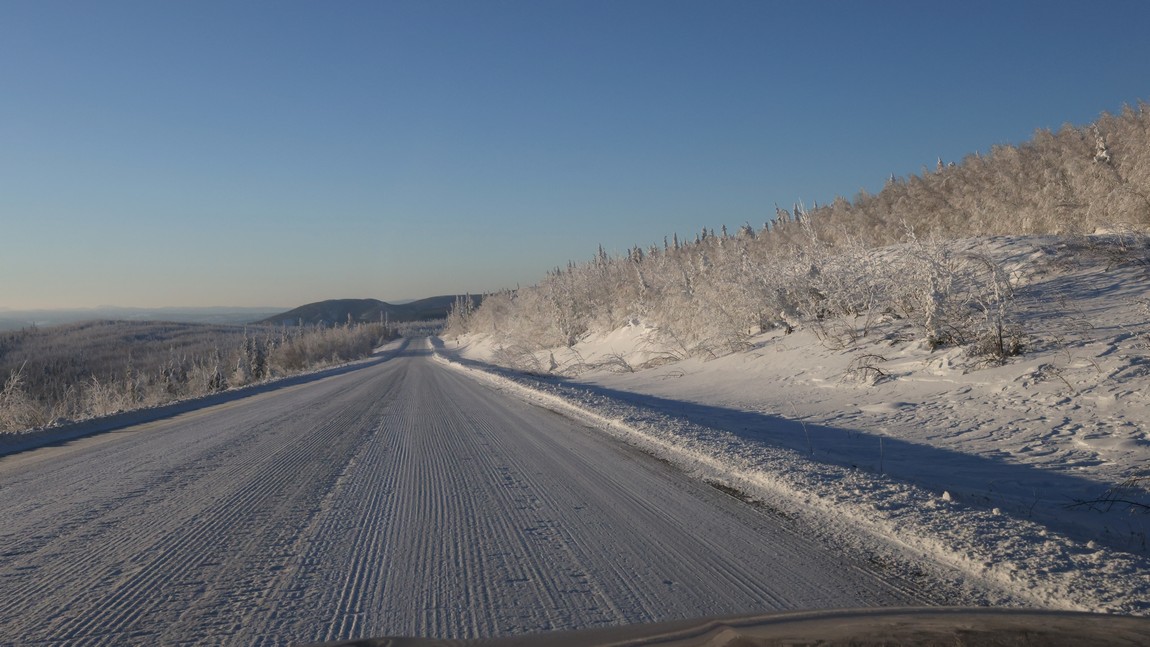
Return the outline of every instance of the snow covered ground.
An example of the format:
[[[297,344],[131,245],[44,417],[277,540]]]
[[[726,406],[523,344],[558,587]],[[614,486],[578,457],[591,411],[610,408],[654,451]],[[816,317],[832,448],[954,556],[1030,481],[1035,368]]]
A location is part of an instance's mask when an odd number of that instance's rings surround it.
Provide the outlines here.
[[[904,575],[822,543],[779,521],[581,424],[499,393],[431,360],[425,347],[346,371],[72,442],[0,458],[0,645],[283,645],[395,635],[441,638],[476,638],[788,610],[971,604],[980,601],[944,584]]]
[[[809,329],[760,335],[750,350],[710,360],[695,358],[667,363],[655,327],[637,318],[610,333],[587,336],[574,347],[539,352],[542,366],[554,365],[554,376],[529,376],[496,370],[490,363],[500,345],[496,339],[469,337],[438,343],[442,357],[530,398],[587,419],[645,449],[780,513],[803,518],[837,541],[851,542],[893,568],[949,568],[953,579],[971,578],[1037,606],[1150,615],[1150,315],[1150,268],[1145,250],[1131,250],[1118,238],[1001,237],[957,243],[994,259],[1010,276],[1016,292],[1014,319],[1024,332],[1024,353],[994,367],[957,349],[930,349],[912,339],[900,321],[886,321],[844,348],[830,348]]]

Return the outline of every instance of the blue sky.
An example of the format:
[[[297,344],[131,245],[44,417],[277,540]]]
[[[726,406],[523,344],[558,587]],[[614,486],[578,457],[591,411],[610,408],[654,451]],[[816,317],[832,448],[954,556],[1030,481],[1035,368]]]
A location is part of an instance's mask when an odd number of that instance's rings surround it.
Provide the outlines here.
[[[1150,3],[1141,1],[1077,2],[616,1],[212,2],[0,1],[0,307],[175,306],[293,306],[326,298],[369,297],[394,300],[534,283],[550,268],[590,258],[600,243],[611,252],[745,221],[760,226],[778,204],[822,202],[880,188],[891,173],[901,176],[999,144],[1023,142],[1038,128],[1084,123],[1150,96]]]

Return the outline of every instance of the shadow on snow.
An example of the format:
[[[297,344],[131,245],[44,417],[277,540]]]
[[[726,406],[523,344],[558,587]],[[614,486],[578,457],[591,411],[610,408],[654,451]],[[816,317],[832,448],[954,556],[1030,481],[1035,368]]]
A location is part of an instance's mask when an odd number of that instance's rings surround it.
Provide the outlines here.
[[[1107,511],[1077,504],[1102,498],[1110,484],[1012,461],[1006,456],[975,455],[907,441],[871,431],[803,422],[781,416],[648,395],[577,382],[569,378],[523,374],[486,363],[454,357],[452,361],[504,376],[520,383],[535,381],[555,387],[566,395],[606,398],[699,426],[725,431],[748,443],[791,450],[814,461],[856,469],[919,486],[940,495],[946,490],[954,500],[978,508],[999,508],[1017,517],[1033,519],[1077,538],[1099,542],[1122,551],[1145,552],[1150,516],[1132,508],[1115,507]],[[433,340],[436,349],[444,349],[441,341]]]

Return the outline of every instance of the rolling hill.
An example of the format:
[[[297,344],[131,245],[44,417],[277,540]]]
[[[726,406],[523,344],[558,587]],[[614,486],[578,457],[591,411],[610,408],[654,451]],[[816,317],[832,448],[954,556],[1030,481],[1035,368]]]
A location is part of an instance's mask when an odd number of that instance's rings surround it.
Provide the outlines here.
[[[304,305],[280,314],[255,322],[259,324],[286,325],[311,324],[311,325],[344,323],[349,321],[358,322],[377,322],[383,319],[393,322],[414,321],[422,321],[445,318],[451,307],[460,296],[454,295],[445,295],[422,299],[404,304],[393,304],[375,299],[333,299]],[[473,301],[478,304],[480,297],[472,296]]]

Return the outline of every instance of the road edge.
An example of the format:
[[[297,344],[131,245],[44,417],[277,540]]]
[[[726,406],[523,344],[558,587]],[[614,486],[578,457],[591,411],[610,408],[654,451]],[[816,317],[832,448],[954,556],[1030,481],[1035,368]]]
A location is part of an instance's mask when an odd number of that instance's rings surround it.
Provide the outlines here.
[[[1147,558],[1100,547],[1082,544],[1053,532],[1035,522],[966,506],[914,485],[849,468],[819,463],[787,449],[765,448],[751,457],[730,452],[729,447],[736,442],[731,434],[653,413],[595,394],[593,402],[559,394],[577,387],[532,381],[529,377],[450,357],[433,346],[432,355],[437,362],[520,399],[574,419],[670,463],[694,478],[740,493],[780,515],[801,517],[803,524],[825,533],[824,541],[851,551],[861,551],[880,572],[906,569],[955,588],[966,597],[959,604],[1032,607],[1068,611],[1150,615],[1150,579]],[[918,515],[880,506],[885,492],[912,502]],[[1040,546],[1011,546],[1011,560],[1003,559],[1001,542],[1017,538],[1039,538]],[[844,496],[843,488],[855,485],[872,488],[859,497]],[[969,531],[973,528],[994,530],[991,536]],[[1083,560],[1102,567],[1083,568]]]

